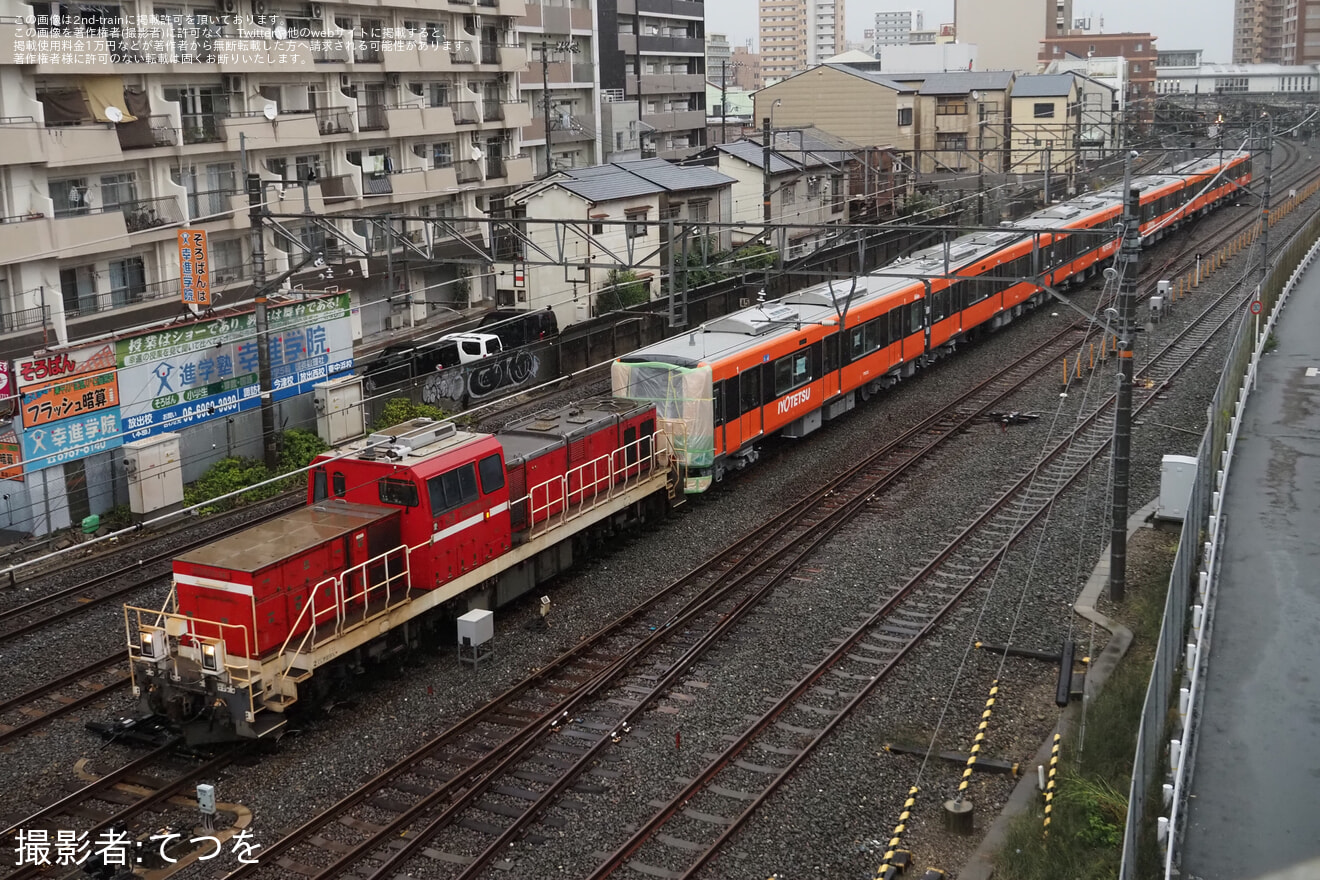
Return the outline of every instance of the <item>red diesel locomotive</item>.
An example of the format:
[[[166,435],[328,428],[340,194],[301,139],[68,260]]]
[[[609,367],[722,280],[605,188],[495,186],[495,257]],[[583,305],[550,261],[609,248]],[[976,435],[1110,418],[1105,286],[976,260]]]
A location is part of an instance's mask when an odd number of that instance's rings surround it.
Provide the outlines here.
[[[370,660],[443,637],[428,633],[471,609],[501,606],[568,567],[585,542],[664,509],[672,485],[668,454],[652,405],[606,398],[515,421],[493,435],[463,432],[452,423],[417,419],[315,460],[309,473],[308,506],[180,556],[174,563],[174,587],[164,609],[125,608],[133,683],[144,709],[171,719],[193,743],[265,737],[284,729],[290,706],[318,701],[338,679]]]

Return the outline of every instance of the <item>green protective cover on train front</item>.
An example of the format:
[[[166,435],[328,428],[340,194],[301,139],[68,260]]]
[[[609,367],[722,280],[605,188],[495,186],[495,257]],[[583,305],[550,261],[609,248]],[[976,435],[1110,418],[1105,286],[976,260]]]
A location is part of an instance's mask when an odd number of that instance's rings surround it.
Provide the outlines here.
[[[612,396],[655,403],[661,424],[677,457],[690,467],[710,467],[714,461],[714,418],[712,369],[705,365],[690,368],[662,362],[627,363],[614,361],[611,372]]]

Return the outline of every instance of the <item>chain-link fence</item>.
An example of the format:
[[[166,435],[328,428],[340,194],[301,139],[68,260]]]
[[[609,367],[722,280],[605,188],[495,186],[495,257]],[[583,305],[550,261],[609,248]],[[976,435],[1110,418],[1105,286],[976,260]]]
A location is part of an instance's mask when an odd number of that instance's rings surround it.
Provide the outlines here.
[[[1260,320],[1244,307],[1209,413],[1208,426],[1199,448],[1197,474],[1185,517],[1172,572],[1159,641],[1139,728],[1124,838],[1120,880],[1151,876],[1159,865],[1161,875],[1167,878],[1176,860],[1180,815],[1185,804],[1183,756],[1193,751],[1186,724],[1189,712],[1194,718],[1202,656],[1198,649],[1204,615],[1191,611],[1193,604],[1202,610],[1212,598],[1220,536],[1218,506],[1256,362],[1273,325],[1276,310],[1320,249],[1320,217],[1318,213],[1288,241],[1258,292]],[[1175,682],[1179,685],[1178,703],[1171,704]],[[1194,617],[1192,632],[1188,632],[1188,613]],[[1167,816],[1169,829],[1160,827]],[[1147,810],[1154,799],[1156,810]]]

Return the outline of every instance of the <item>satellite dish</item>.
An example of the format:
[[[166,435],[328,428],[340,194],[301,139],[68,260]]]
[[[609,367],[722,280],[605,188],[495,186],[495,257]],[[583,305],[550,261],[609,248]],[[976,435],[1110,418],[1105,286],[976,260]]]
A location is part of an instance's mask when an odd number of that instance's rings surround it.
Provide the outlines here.
[[[124,117],[124,115],[122,111],[116,107],[111,106],[104,109],[104,115],[113,123],[118,123],[122,121]]]
[[[265,118],[272,121],[274,120],[278,114],[277,104],[271,102],[266,104],[262,111]]]
[[[474,145],[471,149],[470,154],[472,161],[477,162],[481,161],[484,157],[484,154],[480,148]]]
[[[286,41],[288,34],[288,30],[284,24],[275,25],[274,32],[274,36],[277,41]]]

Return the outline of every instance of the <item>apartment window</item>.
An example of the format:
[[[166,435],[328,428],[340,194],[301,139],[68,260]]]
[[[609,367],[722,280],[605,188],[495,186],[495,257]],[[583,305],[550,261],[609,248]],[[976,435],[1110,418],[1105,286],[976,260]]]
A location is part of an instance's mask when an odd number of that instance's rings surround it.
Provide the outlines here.
[[[437,169],[453,167],[453,144],[448,142],[441,142],[433,145],[432,150],[432,156],[433,168]]]
[[[1142,68],[1140,63],[1133,63],[1133,73],[1140,73]]]
[[[941,98],[937,100],[937,106],[936,111],[937,115],[967,115],[967,103],[965,99],[961,98],[947,99]]]
[[[689,203],[689,219],[698,222],[707,222],[709,219],[709,200],[694,201]]]
[[[141,301],[146,293],[144,263],[142,257],[131,257],[123,259],[110,261],[110,275],[111,301],[113,306],[118,307]]]
[[[1043,119],[1054,118],[1055,114],[1055,104],[1047,102],[1036,102],[1033,107],[1033,117],[1037,119]]]
[[[913,108],[899,108],[897,112],[897,124],[900,126],[911,126],[913,123]]]
[[[229,239],[211,239],[208,244],[210,253],[212,280],[215,284],[227,283],[238,279],[241,275],[244,265],[242,249],[242,242],[240,238]]]
[[[937,134],[936,139],[936,149],[942,151],[965,151],[967,148],[967,138],[965,134]]]
[[[320,179],[322,175],[322,165],[321,156],[313,154],[295,157],[295,169],[298,181],[305,181],[309,180],[309,175],[314,173],[317,179]]]
[[[49,189],[56,217],[65,217],[79,215],[88,213],[90,209],[88,202],[88,187],[86,178],[72,178],[74,179],[53,180],[49,182]]]
[[[642,210],[626,211],[627,222],[626,227],[626,234],[629,239],[640,238],[645,238],[648,234],[648,227],[646,226],[647,216],[649,209],[640,209]]]
[[[429,98],[431,107],[440,107],[449,106],[449,84],[442,82],[433,82],[429,84]]]
[[[96,291],[96,277],[93,265],[85,265],[60,270],[61,289],[64,309],[67,315],[91,314],[97,310]]]
[[[796,182],[784,186],[781,191],[781,204],[785,206],[794,205],[796,202]]]
[[[271,174],[278,176],[282,180],[287,179],[287,159],[281,157],[279,158],[271,158],[267,160],[267,167]]]
[[[413,20],[404,22],[405,29],[409,32],[411,40],[433,46],[437,46],[445,43],[445,25],[439,22],[431,21],[419,21]]]

